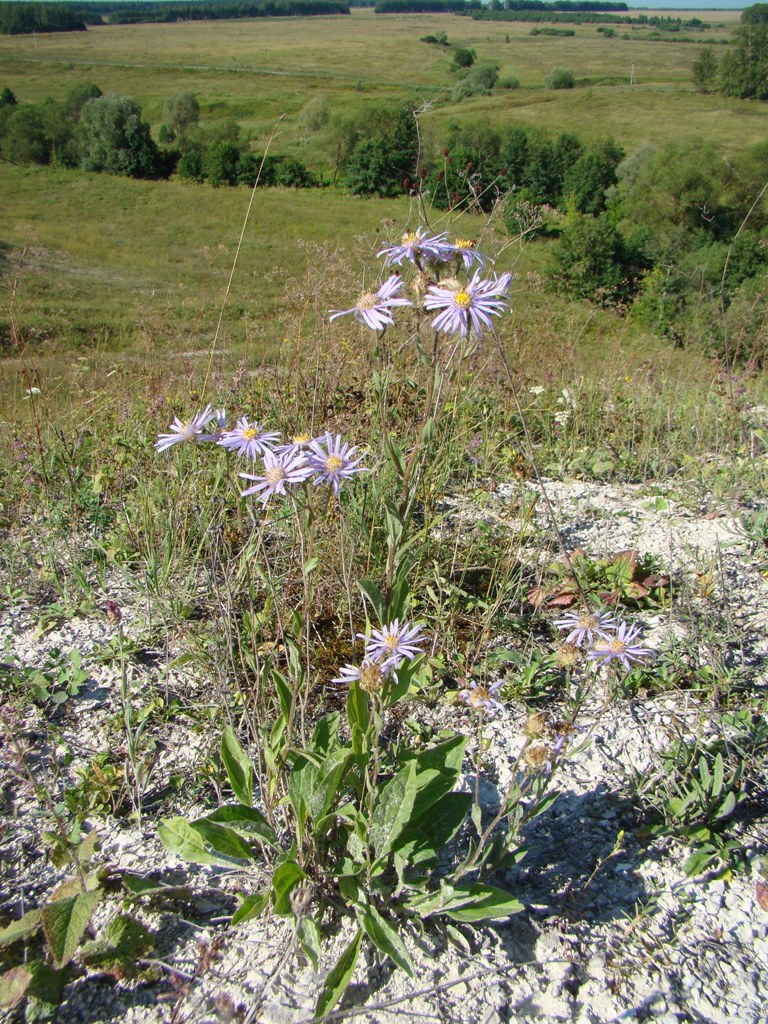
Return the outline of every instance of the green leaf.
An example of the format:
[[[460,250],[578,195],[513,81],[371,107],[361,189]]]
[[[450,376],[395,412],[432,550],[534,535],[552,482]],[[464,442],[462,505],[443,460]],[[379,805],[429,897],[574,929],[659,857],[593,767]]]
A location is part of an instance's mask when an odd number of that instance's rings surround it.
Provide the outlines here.
[[[241,860],[254,860],[254,855],[250,844],[235,831],[205,818],[191,822],[191,828],[201,836],[202,840],[210,846],[214,853],[230,858]]]
[[[383,787],[378,796],[371,819],[370,838],[377,857],[382,857],[388,853],[410,819],[412,814],[416,793],[416,764],[411,762]]]
[[[336,711],[320,717],[315,727],[309,748],[326,756],[331,748],[336,746],[337,742],[340,724],[340,713]]]
[[[315,1017],[322,1018],[335,1006],[344,993],[352,977],[359,953],[362,937],[362,932],[359,928],[356,935],[341,955],[339,959],[327,976],[315,1007]]]
[[[721,753],[717,752],[713,768],[713,779],[711,792],[712,798],[717,798],[722,790],[724,778],[724,767]]]
[[[524,909],[524,905],[508,893],[494,886],[478,883],[466,886],[454,886],[455,898],[460,898],[465,894],[468,898],[467,904],[459,908],[445,911],[448,917],[456,921],[470,923],[484,920],[505,918]]]
[[[148,951],[153,945],[153,934],[129,914],[117,914],[108,924],[98,939],[83,946],[77,957],[86,965],[96,967],[122,978],[134,976],[138,971],[137,962],[140,955]]]
[[[282,916],[292,913],[290,897],[291,892],[298,883],[307,877],[296,861],[288,860],[279,865],[275,870],[272,879],[272,888],[275,913]]]
[[[418,754],[415,759],[418,769],[416,780],[417,794],[415,800],[413,817],[415,821],[420,819],[430,808],[453,790],[460,775],[464,753],[469,737],[457,735]]]
[[[405,945],[397,932],[378,912],[373,906],[367,906],[358,910],[358,918],[366,934],[376,947],[391,958],[395,963],[411,977],[414,977],[414,967]]]
[[[426,834],[436,849],[441,849],[451,840],[463,823],[472,804],[472,796],[468,793],[457,792],[444,795],[438,805],[418,820],[418,825]]]
[[[314,919],[308,916],[302,916],[298,922],[297,931],[297,938],[302,949],[312,964],[313,969],[316,973],[318,967],[321,950],[321,937],[319,928]]]
[[[218,808],[206,816],[205,820],[228,826],[236,832],[248,836],[254,835],[269,846],[275,848],[279,848],[277,836],[262,814],[257,809],[241,804],[236,805],[226,805]]]
[[[12,922],[0,931],[0,948],[7,946],[19,940],[28,938],[36,933],[41,925],[41,913],[40,909],[32,909],[23,915],[21,919]]]
[[[71,960],[84,934],[94,910],[103,895],[100,889],[49,903],[42,908],[42,926],[57,968],[63,967]]]
[[[231,861],[210,852],[199,831],[195,829],[185,818],[178,816],[160,823],[158,827],[158,835],[163,845],[168,851],[181,857],[190,862],[207,865],[231,866]]]
[[[358,580],[358,586],[365,596],[370,601],[378,621],[383,622],[385,617],[386,608],[382,593],[377,585],[371,580]]]
[[[253,800],[253,766],[251,760],[246,755],[231,726],[227,726],[222,733],[220,753],[221,759],[226,771],[232,791],[241,804],[251,807]]]
[[[261,915],[265,907],[269,901],[269,892],[265,893],[257,893],[246,896],[231,918],[231,924],[236,925]]]
[[[320,769],[314,773],[313,786],[308,795],[308,808],[310,816],[315,823],[319,822],[328,812],[334,801],[339,795],[339,785],[346,768],[351,753],[350,749],[345,747],[334,751],[323,763]]]

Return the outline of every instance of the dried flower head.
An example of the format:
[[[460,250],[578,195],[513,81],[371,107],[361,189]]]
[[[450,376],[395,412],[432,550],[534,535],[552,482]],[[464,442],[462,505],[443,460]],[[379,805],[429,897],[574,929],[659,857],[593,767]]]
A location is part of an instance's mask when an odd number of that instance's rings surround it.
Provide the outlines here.
[[[112,599],[108,599],[104,605],[104,611],[109,621],[118,624],[122,621],[122,612],[118,602]]]
[[[549,748],[544,743],[536,743],[526,747],[523,753],[523,759],[528,767],[537,772],[541,771],[551,763],[551,754]]]
[[[545,712],[539,711],[529,716],[524,727],[524,733],[528,738],[533,739],[542,737],[547,732],[547,716]]]
[[[555,661],[559,668],[567,670],[573,668],[582,662],[583,656],[580,648],[573,643],[565,642],[555,651]]]
[[[390,662],[383,662],[365,658],[359,666],[348,665],[341,668],[339,676],[331,680],[335,683],[346,685],[354,681],[358,682],[361,688],[368,693],[376,693],[380,691],[394,670],[394,664]]]

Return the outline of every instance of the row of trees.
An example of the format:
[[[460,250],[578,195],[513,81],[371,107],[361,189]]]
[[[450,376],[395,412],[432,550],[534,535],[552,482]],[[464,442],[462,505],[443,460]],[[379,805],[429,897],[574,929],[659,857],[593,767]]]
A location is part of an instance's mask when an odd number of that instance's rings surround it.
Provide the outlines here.
[[[349,0],[196,0],[192,2],[169,2],[165,0],[144,0],[140,3],[121,3],[110,0],[103,2],[68,3],[64,2],[41,3],[1,0],[0,5],[0,34],[23,34],[87,30],[87,26],[106,23],[167,22],[198,20],[221,20],[263,17],[349,14]]]

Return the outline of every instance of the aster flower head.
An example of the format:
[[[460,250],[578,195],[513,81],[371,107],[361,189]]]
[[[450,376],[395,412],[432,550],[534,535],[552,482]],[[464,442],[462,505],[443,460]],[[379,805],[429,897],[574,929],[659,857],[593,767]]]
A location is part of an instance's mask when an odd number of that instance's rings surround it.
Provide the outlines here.
[[[587,610],[566,612],[561,618],[555,620],[554,624],[562,631],[569,631],[564,643],[579,646],[592,646],[596,639],[610,640],[617,628],[617,622],[615,616],[604,612],[599,613]]]
[[[391,311],[395,307],[413,305],[408,298],[398,294],[402,286],[402,282],[398,274],[392,274],[377,291],[366,292],[360,295],[355,305],[350,309],[338,311],[332,311],[329,319],[333,320],[344,315],[353,314],[356,320],[375,331],[383,330],[395,324]]]
[[[341,668],[339,676],[333,679],[334,683],[348,685],[354,681],[358,682],[361,689],[368,693],[379,692],[394,670],[394,665],[390,662],[383,662],[366,657],[359,666],[348,665]]]
[[[471,679],[468,687],[460,691],[459,698],[473,710],[494,712],[503,709],[503,704],[495,699],[495,695],[504,683],[502,679],[490,685],[481,684]]]
[[[386,254],[388,265],[400,265],[405,259],[420,267],[425,261],[444,262],[451,258],[449,253],[452,248],[448,242],[446,232],[433,236],[429,236],[423,227],[418,227],[415,232],[407,232],[402,235],[400,243],[388,245],[377,254],[378,258]]]
[[[312,473],[312,469],[308,466],[303,453],[293,454],[282,452],[274,452],[268,449],[263,454],[264,473],[260,475],[244,473],[238,474],[245,479],[256,482],[241,493],[242,497],[258,493],[264,506],[274,494],[286,494],[286,486],[304,482]]]
[[[217,443],[228,450],[247,457],[254,461],[267,450],[272,448],[280,439],[280,433],[273,431],[267,431],[259,425],[257,421],[249,422],[247,417],[241,417],[233,429],[224,431]]]
[[[461,263],[466,271],[470,271],[474,263],[477,263],[479,267],[484,269],[487,265],[488,259],[476,249],[474,242],[469,240],[457,238],[451,247],[452,251],[452,258]]]
[[[277,449],[280,453],[294,455],[301,453],[306,454],[313,439],[313,435],[307,432],[302,432],[291,435],[290,441],[279,446]]]
[[[342,481],[359,472],[365,471],[365,467],[359,465],[365,454],[357,455],[359,448],[342,441],[341,436],[327,433],[322,437],[309,442],[305,458],[316,483],[330,485],[338,496]]]
[[[218,435],[205,434],[204,430],[214,416],[213,406],[209,404],[203,411],[195,414],[191,419],[181,420],[176,416],[169,428],[169,433],[159,434],[154,446],[158,452],[164,451],[177,444],[188,442],[197,442],[217,439]]]
[[[457,288],[432,284],[424,300],[425,310],[441,310],[432,322],[432,327],[437,330],[466,337],[472,327],[479,337],[484,329],[492,327],[491,315],[499,316],[511,307],[504,297],[511,283],[511,274],[507,273],[485,280],[481,279],[477,270],[470,282]]]
[[[595,641],[592,649],[588,651],[588,658],[603,665],[608,665],[615,661],[620,661],[626,670],[631,671],[632,663],[657,653],[652,649],[645,647],[639,642],[641,627],[637,624],[630,625],[625,622],[620,622],[614,635],[610,636],[606,639],[600,638]]]
[[[423,627],[419,624],[411,626],[404,621],[401,626],[399,619],[395,620],[379,630],[372,630],[370,637],[358,633],[358,637],[366,641],[366,659],[376,661],[394,668],[398,668],[404,659],[411,659],[422,653],[422,648],[416,645],[422,640],[420,636]]]

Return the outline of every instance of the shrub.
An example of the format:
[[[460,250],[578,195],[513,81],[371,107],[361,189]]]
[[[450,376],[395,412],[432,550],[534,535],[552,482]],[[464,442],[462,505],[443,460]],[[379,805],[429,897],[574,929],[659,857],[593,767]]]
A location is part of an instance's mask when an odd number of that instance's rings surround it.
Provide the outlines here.
[[[473,50],[466,48],[459,48],[455,51],[453,61],[455,66],[459,68],[469,68],[474,64],[475,58],[475,54]]]
[[[544,83],[546,89],[551,90],[569,89],[575,87],[575,81],[573,73],[571,69],[561,68],[553,68],[546,77]]]
[[[514,76],[506,76],[500,79],[497,84],[499,89],[510,90],[514,90],[519,89],[521,84],[519,79]]]

